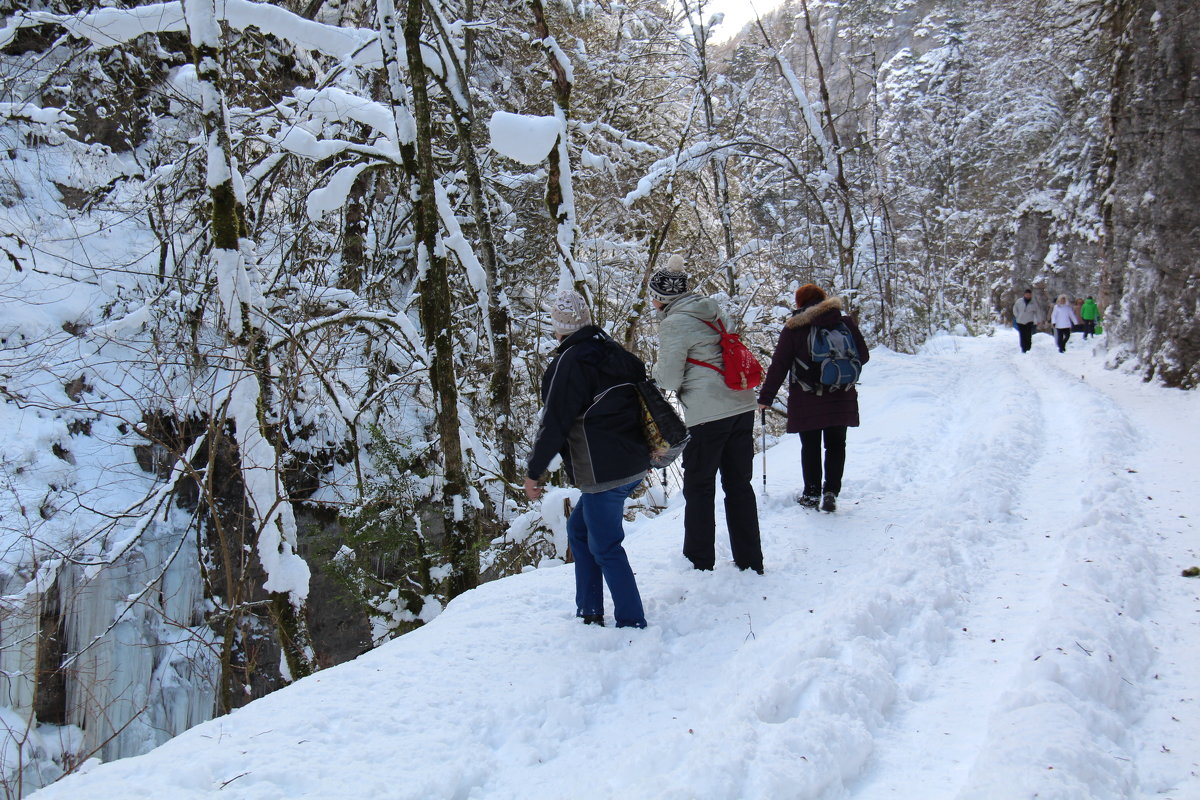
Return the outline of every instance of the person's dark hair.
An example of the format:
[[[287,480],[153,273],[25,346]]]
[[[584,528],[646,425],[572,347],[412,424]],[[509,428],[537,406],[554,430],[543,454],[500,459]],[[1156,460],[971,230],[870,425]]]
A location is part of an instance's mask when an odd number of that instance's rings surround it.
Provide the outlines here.
[[[1023,293],[1026,294],[1032,294],[1033,290],[1030,288],[1026,288]]]

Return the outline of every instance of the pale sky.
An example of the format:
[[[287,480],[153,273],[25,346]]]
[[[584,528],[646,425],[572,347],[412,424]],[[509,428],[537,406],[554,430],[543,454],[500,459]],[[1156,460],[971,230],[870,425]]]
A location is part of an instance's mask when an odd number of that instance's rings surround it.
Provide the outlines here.
[[[717,28],[713,38],[715,42],[723,42],[733,37],[746,24],[752,21],[755,17],[755,10],[762,15],[782,4],[783,0],[709,0],[707,7],[708,16],[720,12],[725,13],[725,19],[721,26]]]

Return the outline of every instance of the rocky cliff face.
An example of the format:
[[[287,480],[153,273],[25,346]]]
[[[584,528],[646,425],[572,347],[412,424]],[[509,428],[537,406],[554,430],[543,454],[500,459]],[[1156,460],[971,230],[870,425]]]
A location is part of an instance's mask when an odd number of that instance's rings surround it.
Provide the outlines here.
[[[1050,330],[1048,314],[1057,296],[1065,294],[1073,300],[1093,295],[1103,304],[1098,292],[1098,266],[1100,259],[1095,242],[1077,235],[1066,235],[1055,229],[1050,213],[1028,210],[1013,222],[1011,234],[1000,244],[1008,249],[1013,266],[1011,284],[998,284],[992,298],[1004,321],[1011,322],[1011,307],[1025,287],[1033,288],[1035,296],[1047,315],[1041,326],[1043,330]]]
[[[1106,292],[1114,303],[1110,320],[1118,337],[1132,348],[1148,379],[1158,377],[1169,385],[1192,389],[1200,384],[1200,180],[1200,13],[1200,6],[1192,0],[1117,0],[1114,29],[1118,42],[1110,119],[1108,206],[1106,210]]]

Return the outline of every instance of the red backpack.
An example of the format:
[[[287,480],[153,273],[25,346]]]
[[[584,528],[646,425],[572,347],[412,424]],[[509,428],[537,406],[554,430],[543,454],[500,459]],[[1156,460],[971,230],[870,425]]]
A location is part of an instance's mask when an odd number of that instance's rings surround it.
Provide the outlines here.
[[[688,358],[687,362],[715,370],[722,375],[727,386],[735,390],[746,390],[755,388],[761,383],[763,375],[762,367],[757,360],[736,334],[727,331],[722,321],[718,318],[715,324],[701,320],[720,335],[720,340],[724,370],[706,362]]]

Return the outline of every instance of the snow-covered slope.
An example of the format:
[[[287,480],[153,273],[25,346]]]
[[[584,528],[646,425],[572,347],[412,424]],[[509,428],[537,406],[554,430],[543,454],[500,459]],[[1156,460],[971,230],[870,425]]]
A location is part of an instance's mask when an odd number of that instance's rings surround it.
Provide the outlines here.
[[[631,523],[627,543],[651,624],[644,632],[583,626],[573,619],[571,566],[550,567],[487,585],[459,598],[433,623],[352,662],[320,673],[223,718],[200,725],[144,756],[96,767],[35,794],[39,800],[90,798],[714,798],[1177,798],[1200,798],[1200,627],[1200,581],[1180,577],[1180,569],[1199,562],[1196,523],[1200,485],[1200,395],[1163,390],[1102,367],[1103,354],[1077,340],[1064,356],[1042,335],[1023,357],[1010,330],[985,339],[937,338],[917,357],[876,352],[863,377],[863,427],[851,432],[846,485],[836,515],[802,511],[790,498],[799,481],[799,442],[790,436],[768,450],[766,494],[759,499],[767,574],[742,574],[726,561],[713,573],[692,572],[681,555],[681,497],[660,517]]]

